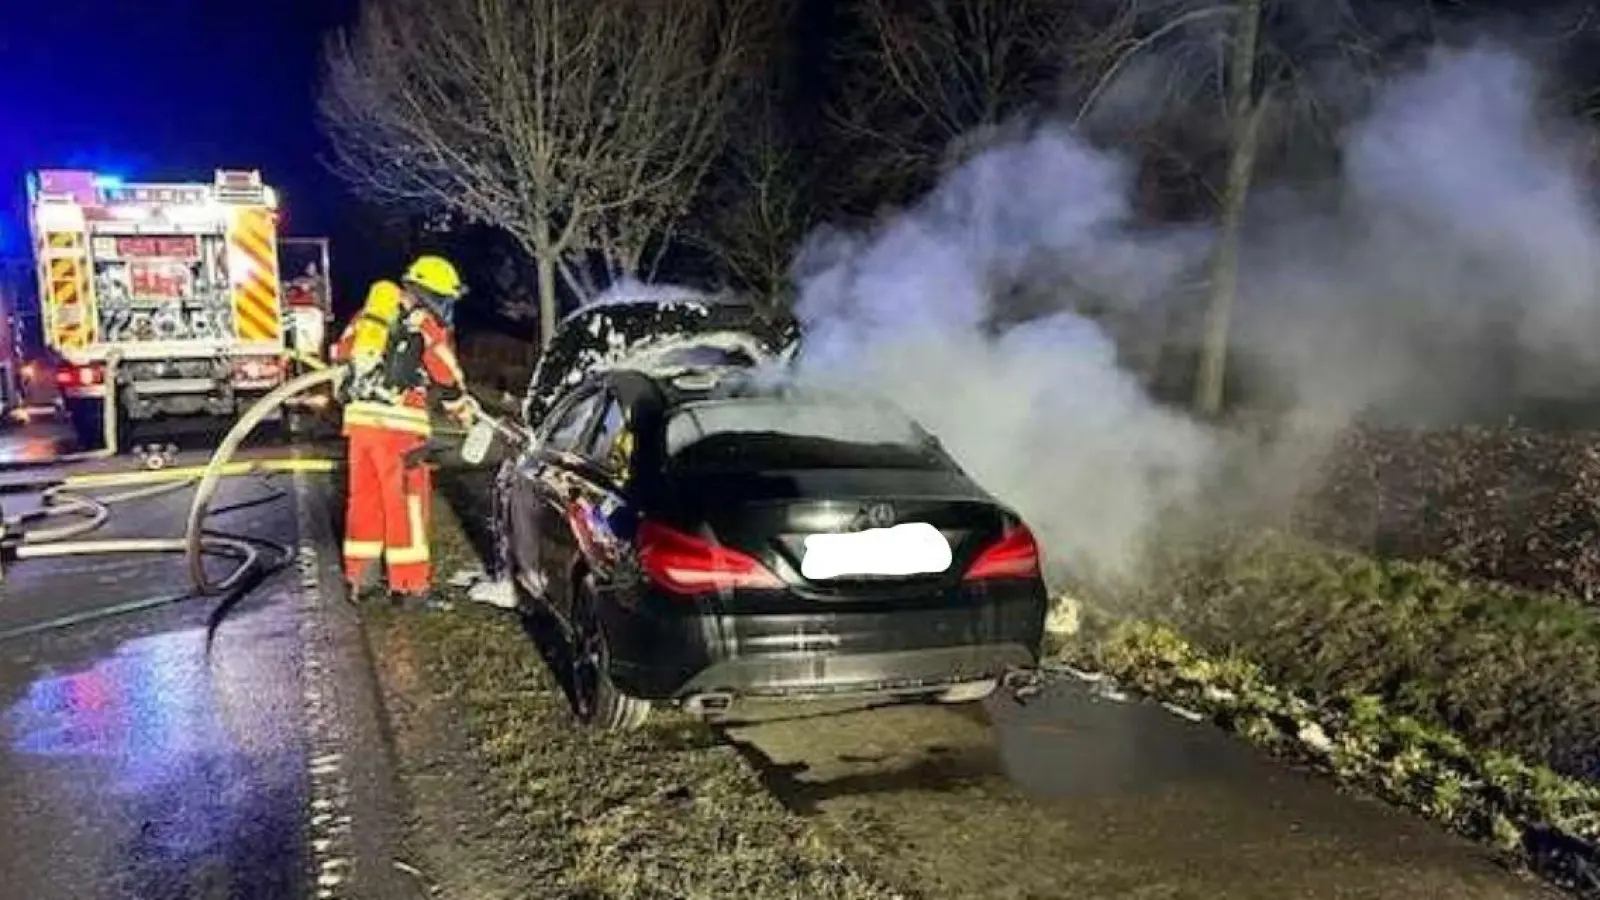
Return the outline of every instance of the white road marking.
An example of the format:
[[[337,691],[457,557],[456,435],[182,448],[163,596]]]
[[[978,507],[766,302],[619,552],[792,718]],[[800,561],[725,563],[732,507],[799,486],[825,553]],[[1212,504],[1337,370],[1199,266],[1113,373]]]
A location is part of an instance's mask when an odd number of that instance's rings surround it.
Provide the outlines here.
[[[327,692],[330,668],[329,650],[317,624],[321,579],[321,557],[311,536],[315,534],[306,504],[300,503],[297,508],[299,539],[295,561],[300,575],[304,713],[309,743],[307,769],[309,785],[308,838],[317,879],[317,900],[340,900],[345,894],[346,873],[351,865],[350,839],[354,822],[346,809],[351,792],[342,737]],[[304,474],[296,473],[294,477],[296,496],[305,497],[310,489]]]

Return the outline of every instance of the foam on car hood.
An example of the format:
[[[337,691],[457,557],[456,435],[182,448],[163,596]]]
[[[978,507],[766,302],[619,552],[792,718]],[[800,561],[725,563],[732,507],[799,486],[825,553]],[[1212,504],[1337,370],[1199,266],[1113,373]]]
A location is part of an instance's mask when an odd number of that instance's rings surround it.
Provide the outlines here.
[[[667,376],[684,367],[682,356],[696,347],[743,353],[759,364],[780,359],[795,348],[799,333],[797,322],[786,315],[767,312],[752,306],[708,297],[701,299],[658,299],[600,304],[577,311],[563,320],[532,376],[523,409],[525,421],[535,427],[563,393],[597,370],[625,366]]]

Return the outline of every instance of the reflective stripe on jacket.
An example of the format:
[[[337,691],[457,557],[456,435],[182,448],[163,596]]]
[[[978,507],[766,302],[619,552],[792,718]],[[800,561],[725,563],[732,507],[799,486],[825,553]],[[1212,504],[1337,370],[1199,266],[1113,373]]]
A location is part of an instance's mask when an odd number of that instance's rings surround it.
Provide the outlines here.
[[[357,400],[345,405],[343,422],[346,430],[354,426],[365,426],[412,433],[426,437],[432,434],[430,417],[427,410],[402,404],[371,400]]]

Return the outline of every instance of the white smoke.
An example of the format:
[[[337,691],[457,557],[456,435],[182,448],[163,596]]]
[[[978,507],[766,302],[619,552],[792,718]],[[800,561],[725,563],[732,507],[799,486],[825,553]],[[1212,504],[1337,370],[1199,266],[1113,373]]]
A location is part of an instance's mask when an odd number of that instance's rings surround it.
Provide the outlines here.
[[[1513,392],[1522,395],[1591,389],[1600,364],[1600,346],[1592,339],[1600,325],[1600,228],[1581,166],[1586,131],[1574,123],[1539,115],[1537,73],[1525,60],[1503,49],[1482,46],[1434,53],[1425,66],[1390,82],[1345,139],[1344,177],[1336,206],[1319,208],[1302,199],[1259,217],[1250,233],[1245,302],[1255,313],[1245,320],[1241,341],[1275,364],[1278,375],[1295,386],[1300,405],[1349,415],[1375,405],[1397,408],[1411,418],[1448,416]]]
[[[1152,400],[1120,363],[1114,342],[1096,322],[1067,310],[1087,298],[1125,315],[1197,301],[1183,286],[1204,261],[1208,241],[1204,230],[1141,228],[1132,219],[1132,163],[1089,146],[1064,127],[1045,126],[955,168],[922,202],[868,233],[819,232],[802,247],[795,268],[806,345],[800,359],[802,377],[873,388],[928,425],[978,480],[1030,520],[1056,564],[1096,577],[1134,572],[1157,525],[1171,510],[1192,506],[1227,455],[1221,436]],[[1236,345],[1239,354],[1265,361],[1301,407],[1345,420],[1377,404],[1442,407],[1469,399],[1506,379],[1476,347],[1510,343],[1515,364],[1593,376],[1599,234],[1574,158],[1572,126],[1556,128],[1536,114],[1534,72],[1510,52],[1480,48],[1439,54],[1383,89],[1346,137],[1344,174],[1336,190],[1261,184],[1246,231]],[[1044,296],[1058,312],[1018,324],[1012,314],[1020,299]]]
[[[976,479],[1012,505],[1031,523],[1057,564],[1117,575],[1137,561],[1143,537],[1167,505],[1194,497],[1212,463],[1213,445],[1204,429],[1150,402],[1138,382],[1119,367],[1115,346],[1093,322],[1066,311],[992,331],[999,298],[1044,284],[1064,290],[1063,272],[1079,287],[1133,305],[1156,300],[1202,257],[1205,242],[1192,232],[1143,232],[1132,223],[1129,166],[1089,147],[1064,128],[1046,127],[1017,143],[986,151],[954,171],[919,205],[870,234],[820,233],[803,248],[795,268],[800,290],[796,308],[805,332],[799,377],[873,387],[933,430]]]

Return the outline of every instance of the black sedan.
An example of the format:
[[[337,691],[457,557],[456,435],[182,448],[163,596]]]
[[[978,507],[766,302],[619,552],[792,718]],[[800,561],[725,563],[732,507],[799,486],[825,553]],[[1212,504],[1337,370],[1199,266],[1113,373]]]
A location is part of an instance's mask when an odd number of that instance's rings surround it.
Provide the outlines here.
[[[508,566],[525,607],[555,617],[573,645],[576,710],[581,721],[611,728],[638,727],[655,704],[677,704],[697,715],[722,716],[739,698],[867,696],[957,703],[981,699],[1010,671],[1033,667],[1040,651],[1047,601],[1035,539],[1018,517],[968,478],[932,437],[892,406],[870,400],[782,388],[737,365],[646,370],[613,368],[591,373],[552,405],[531,448],[509,465],[499,506]]]

